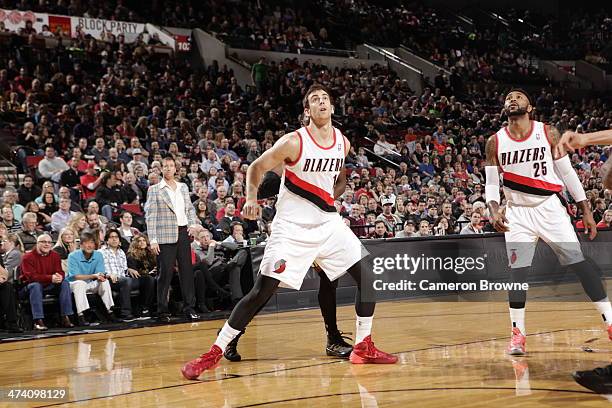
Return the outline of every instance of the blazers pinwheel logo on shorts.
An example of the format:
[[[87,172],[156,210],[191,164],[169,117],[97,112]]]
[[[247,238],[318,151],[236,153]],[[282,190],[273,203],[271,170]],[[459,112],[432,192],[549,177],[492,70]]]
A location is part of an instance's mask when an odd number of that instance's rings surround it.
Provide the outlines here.
[[[277,273],[281,273],[285,271],[286,265],[286,260],[282,259],[279,259],[274,265],[274,272]]]

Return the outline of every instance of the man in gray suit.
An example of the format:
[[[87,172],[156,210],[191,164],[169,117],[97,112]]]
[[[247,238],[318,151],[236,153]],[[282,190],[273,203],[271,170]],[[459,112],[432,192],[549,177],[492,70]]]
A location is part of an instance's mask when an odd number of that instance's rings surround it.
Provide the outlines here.
[[[194,309],[195,304],[194,281],[189,235],[194,235],[194,227],[200,223],[190,199],[189,191],[186,185],[175,180],[176,162],[170,157],[165,157],[162,163],[163,178],[159,183],[149,187],[145,207],[145,217],[152,250],[158,257],[157,297],[159,320],[163,322],[170,322],[170,316],[168,308],[169,294],[169,289],[172,278],[173,269],[177,261],[185,312],[188,318],[195,320],[199,318]]]

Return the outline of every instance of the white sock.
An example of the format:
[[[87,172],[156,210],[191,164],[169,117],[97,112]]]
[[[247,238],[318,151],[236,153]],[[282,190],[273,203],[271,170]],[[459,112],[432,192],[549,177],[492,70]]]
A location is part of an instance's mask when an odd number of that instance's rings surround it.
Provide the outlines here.
[[[227,346],[240,332],[240,330],[233,329],[226,321],[217,338],[214,344],[221,348],[222,351],[224,352]]]
[[[518,327],[521,332],[524,336],[526,334],[525,327],[525,308],[519,308],[521,309],[513,308],[509,308],[511,323],[512,327]]]
[[[594,302],[595,307],[596,307],[603,319],[607,327],[608,326],[612,324],[612,306],[607,296],[606,298],[596,302]]]
[[[364,317],[356,316],[356,327],[355,344],[362,342],[367,336],[371,334],[372,323],[373,321],[373,316],[368,317]]]

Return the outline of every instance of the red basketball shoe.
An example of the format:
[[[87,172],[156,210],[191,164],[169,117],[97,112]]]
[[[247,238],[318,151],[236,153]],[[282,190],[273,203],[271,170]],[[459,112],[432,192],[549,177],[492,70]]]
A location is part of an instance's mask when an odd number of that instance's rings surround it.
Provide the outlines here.
[[[201,355],[200,357],[185,364],[181,370],[184,377],[189,380],[195,380],[205,371],[215,367],[219,362],[223,356],[223,352],[218,345],[214,344],[208,352]]]
[[[526,338],[521,332],[519,328],[513,326],[512,330],[512,334],[509,346],[507,351],[509,355],[526,355]]]
[[[398,358],[392,354],[386,353],[377,349],[371,339],[371,336],[367,336],[363,341],[354,346],[349,358],[352,364],[393,364],[397,362]]]
[[[610,340],[612,340],[612,325],[608,325],[607,330],[608,335]]]

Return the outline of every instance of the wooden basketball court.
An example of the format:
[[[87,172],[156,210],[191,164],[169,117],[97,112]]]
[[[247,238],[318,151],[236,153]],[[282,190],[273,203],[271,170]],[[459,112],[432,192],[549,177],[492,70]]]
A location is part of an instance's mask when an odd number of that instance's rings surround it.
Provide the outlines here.
[[[433,302],[395,301],[378,304],[375,317],[373,339],[383,350],[399,354],[400,359],[397,365],[359,366],[325,356],[323,324],[318,309],[258,316],[248,328],[239,348],[244,360],[239,363],[222,362],[216,370],[204,374],[199,381],[184,381],[179,370],[184,362],[207,350],[222,322],[213,321],[3,344],[0,348],[0,387],[68,387],[68,399],[63,402],[48,401],[29,404],[0,403],[9,406],[181,407],[253,407],[257,406],[322,407],[451,407],[535,406],[580,407],[610,406],[607,400],[575,384],[571,376],[572,371],[606,365],[610,362],[612,346],[592,305],[587,302],[530,302],[527,307],[527,358],[510,358],[504,353],[509,337],[509,320],[506,302]],[[354,331],[353,307],[345,306],[338,309],[339,327],[345,331]],[[568,290],[582,297],[580,288],[570,284]]]

